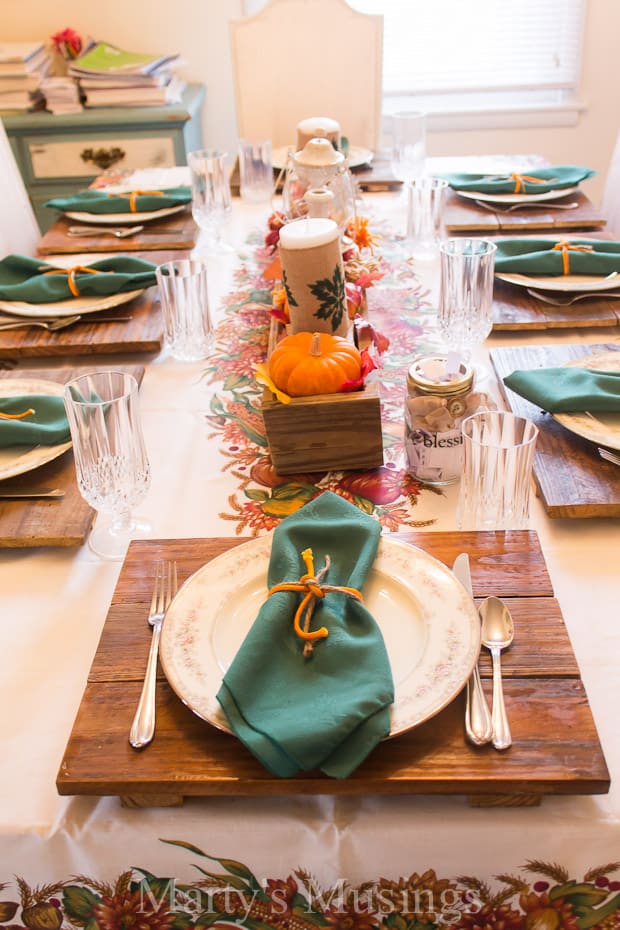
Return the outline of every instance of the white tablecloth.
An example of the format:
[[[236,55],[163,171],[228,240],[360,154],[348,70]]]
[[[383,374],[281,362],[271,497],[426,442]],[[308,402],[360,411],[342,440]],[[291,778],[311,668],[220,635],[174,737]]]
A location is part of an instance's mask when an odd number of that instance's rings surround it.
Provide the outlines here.
[[[184,848],[161,842],[172,839],[192,844],[212,856],[240,860],[260,879],[285,879],[297,868],[305,869],[325,888],[343,879],[355,885],[383,877],[392,880],[433,869],[440,879],[474,876],[495,891],[506,886],[497,876],[517,875],[531,888],[537,879],[556,886],[566,869],[566,877],[580,882],[587,870],[620,860],[620,749],[618,718],[620,703],[620,523],[616,520],[551,520],[535,500],[532,516],[577,657],[612,778],[611,792],[604,796],[546,798],[540,808],[473,809],[464,798],[302,797],[190,800],[180,809],[126,810],[115,799],[60,798],[54,783],[118,575],[119,563],[104,563],[88,550],[28,549],[0,552],[2,615],[0,622],[0,749],[0,883],[6,882],[0,901],[19,901],[15,877],[20,875],[31,888],[47,883],[67,883],[75,874],[113,886],[120,874],[132,868],[187,882],[201,877],[195,866],[222,873],[220,865]],[[140,510],[152,523],[154,537],[233,535],[235,525],[217,516],[233,485],[206,417],[212,388],[200,378],[204,365],[175,362],[164,353],[149,360],[141,392],[142,415],[153,475],[152,489]],[[457,487],[450,487],[443,498],[424,491],[416,517],[436,519],[428,531],[453,529]],[[596,330],[491,337],[487,344],[617,339],[616,333]],[[241,247],[252,224],[262,227],[267,212],[236,203],[226,236]],[[210,290],[214,309],[231,287],[235,258],[210,261]],[[363,210],[403,221],[403,199],[398,193],[367,196]],[[18,910],[11,922],[38,930],[58,930]],[[531,861],[556,864],[555,880],[523,869]],[[436,285],[436,267],[431,264],[419,268],[432,290]],[[107,923],[99,911],[94,922],[108,929],[121,923]],[[52,888],[42,898],[62,899],[62,890]],[[619,878],[612,869],[598,886]],[[105,367],[127,359],[105,359]],[[535,925],[555,930],[556,922]]]

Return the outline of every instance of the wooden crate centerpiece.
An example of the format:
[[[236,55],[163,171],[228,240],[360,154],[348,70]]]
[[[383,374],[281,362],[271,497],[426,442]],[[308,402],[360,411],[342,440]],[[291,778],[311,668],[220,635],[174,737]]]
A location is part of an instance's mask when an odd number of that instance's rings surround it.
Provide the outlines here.
[[[319,365],[315,371],[315,380],[305,364],[307,352],[303,349],[300,354],[304,386],[295,385],[290,378],[286,384],[273,365],[277,353],[283,350],[285,342],[289,351],[292,340],[312,338],[312,334],[299,333],[282,341],[271,356],[269,372],[276,386],[291,396],[289,402],[282,402],[275,391],[266,386],[262,399],[262,413],[274,468],[282,475],[311,471],[365,469],[383,465],[383,453],[379,391],[376,382],[368,383],[360,390],[341,392],[332,384],[323,381]],[[314,334],[315,346],[318,334]]]

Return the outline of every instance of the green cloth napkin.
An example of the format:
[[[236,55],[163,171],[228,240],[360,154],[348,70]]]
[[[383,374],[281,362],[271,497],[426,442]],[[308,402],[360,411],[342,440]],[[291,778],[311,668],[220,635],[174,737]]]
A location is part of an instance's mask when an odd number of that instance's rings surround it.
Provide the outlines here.
[[[566,239],[573,246],[591,247],[592,251],[581,252],[572,248],[568,253],[570,274],[593,275],[605,276],[615,271],[620,272],[620,242],[612,241],[573,238],[568,236],[556,239],[510,238],[496,240],[497,250],[495,256],[495,272],[504,272],[558,276],[563,274],[563,253],[559,250],[553,250],[553,245]]]
[[[0,413],[9,414],[21,413],[30,408],[36,412],[22,420],[6,420],[0,417],[0,447],[7,447],[15,445],[55,445],[69,441],[70,433],[62,396],[38,395],[28,395],[0,399]]]
[[[350,774],[390,730],[390,707],[394,699],[392,675],[383,639],[377,624],[363,604],[343,594],[329,593],[317,603],[310,627],[314,630],[324,625],[329,631],[328,637],[316,643],[311,658],[303,657],[303,643],[293,631],[293,618],[301,597],[297,592],[279,592],[267,598],[225,676],[217,697],[234,732],[269,771],[286,778],[301,770],[322,769],[326,774],[342,778]],[[280,523],[274,531],[267,586],[298,580],[306,572],[300,553],[307,548],[313,549],[315,573],[323,566],[326,553],[331,556],[331,567],[322,582],[361,589],[375,558],[381,525],[353,505],[328,490]]]
[[[191,188],[187,185],[173,188],[169,188],[162,191],[163,196],[156,196],[152,194],[140,194],[135,199],[136,210],[131,212],[129,194],[110,194],[103,190],[86,190],[67,197],[54,198],[45,202],[44,206],[64,212],[83,212],[97,214],[114,214],[136,212],[151,212],[188,203],[192,200]]]
[[[57,266],[44,263],[39,259],[14,254],[6,257],[0,261],[0,299],[8,301],[21,301],[38,304],[74,299],[69,287],[67,274],[45,274],[46,271],[58,270]],[[88,267],[107,273],[96,274],[81,272],[77,273],[75,279],[81,297],[104,296],[146,288],[156,284],[155,270],[157,266],[151,262],[125,255],[120,255],[88,263]]]
[[[536,168],[528,169],[518,172],[522,177],[532,177],[541,179],[539,183],[523,180],[518,193],[535,194],[572,187],[583,180],[593,176],[598,172],[580,166],[563,165],[544,168]],[[453,189],[458,190],[482,193],[515,193],[515,180],[508,173],[502,174],[452,173],[443,175]]]
[[[553,368],[529,370],[517,370],[503,379],[506,386],[542,409],[554,413],[591,411],[596,412],[620,412],[620,371],[604,372],[593,369],[554,367]]]

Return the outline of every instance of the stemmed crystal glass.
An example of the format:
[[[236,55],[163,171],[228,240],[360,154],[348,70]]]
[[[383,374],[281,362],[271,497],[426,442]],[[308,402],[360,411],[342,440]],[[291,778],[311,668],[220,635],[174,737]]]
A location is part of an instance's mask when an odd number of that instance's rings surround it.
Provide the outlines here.
[[[221,240],[221,226],[232,210],[230,186],[226,165],[227,154],[216,150],[204,149],[188,153],[188,163],[191,174],[192,198],[192,213],[195,221],[206,234],[206,255],[226,254],[234,251],[232,247]]]
[[[464,361],[469,361],[473,349],[481,344],[492,330],[492,309],[494,265],[496,245],[492,242],[483,239],[467,238],[452,238],[440,242],[440,287],[438,321],[440,331],[448,347]],[[479,375],[484,374],[484,369],[477,369]]]
[[[79,490],[86,501],[101,514],[110,515],[108,521],[98,518],[89,538],[89,545],[93,551],[104,558],[116,560],[123,558],[131,538],[148,534],[149,524],[132,516],[132,508],[144,499],[150,485],[151,475],[140,423],[138,400],[138,385],[133,375],[118,371],[102,371],[81,376],[67,383],[64,390],[64,401],[70,428]]]

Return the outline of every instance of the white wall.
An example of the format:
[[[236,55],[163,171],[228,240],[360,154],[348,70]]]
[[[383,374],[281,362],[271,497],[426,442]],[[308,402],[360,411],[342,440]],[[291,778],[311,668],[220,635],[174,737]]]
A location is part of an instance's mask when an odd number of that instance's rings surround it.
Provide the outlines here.
[[[181,73],[187,79],[205,84],[208,93],[203,120],[205,145],[221,147],[234,154],[236,143],[235,113],[229,50],[228,20],[242,15],[242,0],[53,0],[1,0],[3,22],[0,33],[4,40],[46,38],[59,29],[70,26],[83,35],[88,34],[137,51],[179,51],[186,62]],[[620,0],[589,0],[587,18],[581,98],[587,107],[575,127],[516,129],[432,133],[429,140],[429,155],[509,152],[520,153],[535,152],[543,154],[555,163],[574,163],[587,165],[599,171],[599,176],[588,183],[588,192],[594,200],[600,200],[606,171],[620,124],[620,54],[617,47],[620,30]],[[283,77],[287,63],[295,64],[290,55],[285,54],[282,61]]]

